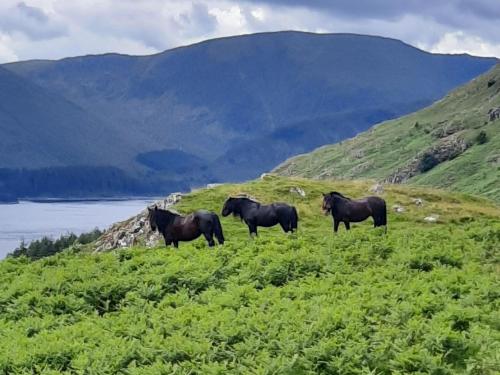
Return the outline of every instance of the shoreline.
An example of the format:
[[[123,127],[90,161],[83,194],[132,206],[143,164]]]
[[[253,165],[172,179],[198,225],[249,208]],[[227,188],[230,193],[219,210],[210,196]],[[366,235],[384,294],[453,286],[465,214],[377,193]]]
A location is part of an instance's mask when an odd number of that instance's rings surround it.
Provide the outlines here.
[[[60,197],[40,198],[21,198],[14,201],[0,201],[0,205],[11,205],[18,204],[26,202],[33,203],[66,203],[105,202],[135,201],[138,200],[151,201],[164,199],[162,197],[154,196],[131,196],[129,197],[92,197],[86,198],[72,197],[64,198]]]

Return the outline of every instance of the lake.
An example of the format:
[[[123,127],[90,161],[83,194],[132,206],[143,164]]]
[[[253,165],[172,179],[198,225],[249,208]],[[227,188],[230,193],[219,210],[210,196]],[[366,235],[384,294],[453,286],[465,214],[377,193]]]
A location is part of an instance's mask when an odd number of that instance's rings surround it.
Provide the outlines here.
[[[154,200],[124,200],[102,201],[40,202],[22,201],[17,204],[0,204],[0,259],[4,258],[7,254],[19,246],[20,241],[24,239],[26,243],[44,236],[55,238],[71,232],[78,234],[89,231],[95,228],[104,229],[115,222],[124,220],[138,213]]]

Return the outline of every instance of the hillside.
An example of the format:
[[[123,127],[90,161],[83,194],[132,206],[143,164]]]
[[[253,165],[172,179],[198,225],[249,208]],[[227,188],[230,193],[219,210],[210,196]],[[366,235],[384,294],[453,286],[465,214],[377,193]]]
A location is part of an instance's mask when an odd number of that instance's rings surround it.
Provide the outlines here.
[[[278,174],[323,178],[365,178],[446,188],[485,196],[500,201],[500,118],[490,119],[489,111],[500,107],[500,65],[498,65],[466,85],[451,92],[445,97],[429,107],[398,119],[385,122],[349,140],[320,148],[308,154],[298,156],[286,161],[275,169]]]
[[[81,248],[33,262],[22,259],[6,259],[0,264],[0,358],[0,373],[54,373],[145,374],[157,373],[198,374],[234,373],[283,374],[385,374],[396,373],[471,374],[494,375],[499,368],[498,273],[498,250],[500,243],[500,211],[485,200],[463,195],[398,185],[387,185],[383,196],[391,208],[395,203],[407,209],[402,213],[389,212],[389,231],[387,236],[368,222],[354,226],[350,233],[331,234],[331,218],[323,216],[320,208],[321,192],[337,190],[354,197],[366,195],[370,184],[365,182],[319,181],[270,177],[242,185],[225,185],[188,194],[175,207],[183,213],[204,207],[218,212],[228,194],[246,192],[265,202],[279,200],[295,203],[301,218],[297,236],[286,236],[278,228],[262,229],[257,239],[249,240],[245,225],[233,217],[221,218],[227,240],[225,246],[209,249],[201,239],[175,250],[161,246],[150,250],[142,247],[93,255]],[[425,223],[422,218],[431,214],[439,215],[438,223]],[[289,191],[293,186],[305,190],[305,199]],[[423,199],[423,206],[414,205],[413,198]]]
[[[40,142],[33,149],[30,138],[13,135],[0,121],[0,133],[8,144],[16,143],[18,150],[34,150],[37,167],[49,168],[59,165],[54,159],[59,147],[77,142],[85,143],[86,149],[72,148],[73,154],[62,164],[68,168],[89,158],[87,150],[102,165],[119,169],[123,179],[132,178],[146,185],[156,185],[158,179],[172,180],[169,186],[198,186],[206,182],[243,180],[255,177],[293,155],[311,150],[318,146],[351,137],[378,122],[408,113],[429,104],[446,93],[489,69],[498,60],[464,55],[441,55],[427,53],[396,40],[378,37],[347,34],[314,34],[295,32],[278,32],[216,39],[150,56],[130,56],[114,54],[68,58],[56,61],[26,61],[2,66],[80,109],[82,119],[65,116],[66,121],[78,125],[78,129],[95,129],[83,123],[91,118],[99,129],[93,137],[60,131],[59,121],[41,116],[37,124],[44,135],[50,135],[51,142]],[[10,148],[10,158],[0,160],[0,168],[33,168],[33,156]],[[22,100],[7,107],[5,111],[26,114],[26,118],[19,116],[18,129],[31,129],[33,120],[38,118]],[[51,112],[64,114],[66,103],[54,102]],[[37,180],[37,173],[26,174],[25,180]],[[15,98],[23,97],[13,88],[8,94]],[[139,184],[133,192],[140,193],[144,186]],[[0,153],[5,154],[8,150],[2,145]]]
[[[51,93],[28,80],[19,76],[0,66],[0,125],[1,129],[0,148],[2,156],[0,160],[0,168],[19,166],[20,160],[24,161],[22,166],[28,168],[35,168],[45,166],[61,166],[70,164],[99,165],[104,156],[103,126],[97,119],[90,116],[79,107],[60,96]],[[125,161],[124,156],[117,146],[110,145],[110,151],[116,154],[117,160]],[[64,138],[66,142],[59,142],[60,138]]]

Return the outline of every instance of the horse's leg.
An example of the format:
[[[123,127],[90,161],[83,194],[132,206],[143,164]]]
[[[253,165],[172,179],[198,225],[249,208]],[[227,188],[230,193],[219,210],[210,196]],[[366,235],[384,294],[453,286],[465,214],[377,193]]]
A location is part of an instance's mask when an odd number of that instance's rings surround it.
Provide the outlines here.
[[[344,225],[345,223],[346,230],[350,230],[350,222],[348,221],[344,221]]]
[[[374,222],[374,226],[375,228],[384,226],[384,233],[387,233],[387,224],[384,224],[385,220],[383,218],[379,217],[373,216]]]
[[[257,229],[257,225],[253,224],[249,224],[251,223],[248,224],[250,237],[252,237],[252,234],[255,234],[255,236],[258,236]]]
[[[211,247],[215,246],[215,243],[213,237],[213,233],[209,232],[204,232],[203,234],[208,243],[208,246]]]
[[[279,223],[285,233],[287,233],[289,230],[289,226],[287,224],[289,223],[282,222],[280,221]]]
[[[169,238],[168,237],[165,233],[162,233],[162,235],[163,235],[166,247],[170,246],[172,244],[172,240]]]
[[[173,242],[174,248],[178,248],[179,246],[179,242],[175,240],[173,240]]]
[[[337,221],[335,218],[334,221],[334,232],[336,233],[338,232],[338,228],[340,223],[340,221]]]

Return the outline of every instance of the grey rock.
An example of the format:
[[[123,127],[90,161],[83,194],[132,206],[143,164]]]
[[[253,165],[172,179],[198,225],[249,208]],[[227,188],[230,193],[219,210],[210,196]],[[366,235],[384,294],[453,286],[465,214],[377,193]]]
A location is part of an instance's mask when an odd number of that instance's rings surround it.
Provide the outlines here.
[[[405,212],[405,208],[403,206],[399,205],[395,205],[392,207],[393,209],[396,213],[401,213]]]
[[[293,194],[296,194],[302,197],[305,197],[306,195],[305,191],[299,187],[291,187],[289,191]]]
[[[494,120],[500,119],[500,107],[496,107],[498,108],[493,108],[488,111],[489,119],[491,121],[496,121]]]
[[[382,194],[384,192],[384,188],[382,184],[378,183],[370,187],[369,191],[376,194]]]
[[[424,221],[430,223],[436,223],[438,221],[439,217],[440,216],[436,214],[432,214],[424,218]]]
[[[95,243],[94,252],[102,252],[120,248],[125,248],[140,244],[143,244],[147,247],[155,247],[162,236],[157,232],[151,232],[147,218],[148,211],[146,207],[139,214],[121,222],[116,223],[109,227]],[[182,193],[177,192],[171,194],[164,199],[154,202],[153,206],[163,209],[169,209],[182,199]]]

